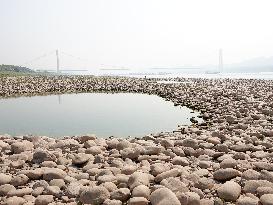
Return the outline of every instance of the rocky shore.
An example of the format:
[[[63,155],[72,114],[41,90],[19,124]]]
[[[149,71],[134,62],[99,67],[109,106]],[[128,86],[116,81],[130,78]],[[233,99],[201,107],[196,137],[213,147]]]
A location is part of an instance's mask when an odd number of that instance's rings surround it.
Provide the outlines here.
[[[273,205],[273,81],[259,80],[242,80],[220,79],[216,80],[202,79],[168,79],[180,82],[167,84],[157,83],[157,79],[118,78],[117,77],[61,76],[53,77],[37,76],[29,77],[14,77],[0,78],[0,98],[28,95],[41,95],[53,93],[100,92],[130,92],[154,94],[171,101],[176,105],[184,105],[201,111],[204,122],[200,124],[195,123],[190,126],[182,126],[172,132],[153,134],[137,138],[121,139],[113,138],[105,139],[90,135],[67,137],[60,139],[56,139],[40,136],[13,136],[0,135],[0,198],[1,204],[15,205],[28,204],[42,205],[47,204],[58,204],[149,205],[222,205],[226,204],[247,205]]]

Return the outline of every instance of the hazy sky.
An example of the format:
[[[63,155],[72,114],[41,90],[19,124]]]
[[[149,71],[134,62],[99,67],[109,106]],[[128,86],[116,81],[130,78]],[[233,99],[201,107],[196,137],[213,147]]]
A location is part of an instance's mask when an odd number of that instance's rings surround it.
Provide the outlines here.
[[[273,0],[267,0],[0,0],[0,64],[15,64],[20,65],[32,59],[57,48],[64,52],[78,56],[86,60],[79,60],[63,55],[60,60],[62,68],[70,68],[74,67],[81,68],[98,69],[101,65],[116,66],[121,66],[133,68],[160,67],[171,67],[189,65],[218,64],[218,49],[223,47],[225,63],[233,63],[259,56],[273,56],[273,28],[272,24],[273,16]],[[50,69],[55,67],[55,59],[52,55],[28,65],[33,68],[37,67]]]

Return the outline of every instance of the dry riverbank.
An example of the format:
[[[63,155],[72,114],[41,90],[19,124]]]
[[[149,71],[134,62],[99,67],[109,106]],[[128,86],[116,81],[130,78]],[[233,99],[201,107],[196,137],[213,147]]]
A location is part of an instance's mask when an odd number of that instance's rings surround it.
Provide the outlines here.
[[[78,203],[89,204],[119,205],[123,204],[136,205],[150,204],[155,205],[214,205],[229,204],[248,205],[261,204],[265,205],[273,203],[273,165],[272,160],[273,152],[273,81],[259,80],[240,80],[174,79],[184,83],[166,84],[157,83],[155,79],[118,78],[110,77],[67,77],[63,76],[53,77],[16,77],[0,78],[0,97],[9,97],[25,95],[37,95],[53,93],[84,92],[132,92],[154,94],[172,101],[176,105],[184,105],[200,110],[206,122],[186,127],[182,127],[174,132],[154,134],[138,139],[103,139],[90,135],[70,137],[63,139],[54,139],[46,137],[32,136],[13,137],[7,136],[0,136],[0,147],[1,151],[0,166],[0,200],[2,204],[74,204]]]

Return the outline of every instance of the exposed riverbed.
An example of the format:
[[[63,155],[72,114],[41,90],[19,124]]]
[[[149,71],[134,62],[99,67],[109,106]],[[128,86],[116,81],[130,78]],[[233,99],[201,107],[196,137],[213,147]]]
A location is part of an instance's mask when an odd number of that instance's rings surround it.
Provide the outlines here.
[[[273,151],[273,80],[231,79],[190,79],[178,78],[174,80],[183,83],[156,83],[161,79],[148,79],[78,76],[67,76],[45,77],[44,76],[0,78],[0,95],[2,99],[18,96],[31,96],[68,93],[91,93],[98,92],[150,94],[161,97],[177,106],[186,106],[200,111],[204,121],[199,123],[193,120],[193,124],[179,127],[172,132],[155,133],[138,138],[103,138],[93,135],[84,135],[61,138],[55,138],[36,136],[21,136],[17,137],[0,135],[0,201],[4,204],[13,205],[34,204],[38,205],[49,204],[68,204],[72,205],[83,204],[118,205],[126,204],[133,205],[271,205],[273,200],[273,165],[272,161]]]

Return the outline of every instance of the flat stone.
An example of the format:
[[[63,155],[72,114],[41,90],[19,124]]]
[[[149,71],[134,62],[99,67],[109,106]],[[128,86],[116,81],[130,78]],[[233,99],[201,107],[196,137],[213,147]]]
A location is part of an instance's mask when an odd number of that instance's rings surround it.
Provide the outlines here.
[[[18,189],[9,191],[7,194],[9,196],[15,196],[22,197],[20,196],[30,195],[32,193],[33,189],[31,188],[21,188],[23,189]]]
[[[9,184],[11,181],[12,177],[11,176],[6,174],[0,173],[0,185],[7,184]]]
[[[149,202],[146,198],[142,197],[132,197],[134,198],[130,198],[128,202],[128,205],[148,205]]]
[[[80,199],[79,197],[80,202],[84,203],[85,204],[102,204],[106,199],[110,198],[110,194],[107,189],[101,186],[94,186],[96,187],[91,187],[85,190],[80,194]]]
[[[43,179],[49,181],[51,181],[53,179],[64,179],[67,174],[66,173],[66,172],[58,168],[46,168],[44,171],[43,175]]]
[[[140,186],[136,186],[133,190],[132,193],[132,197],[143,197],[147,199],[149,199],[151,191],[150,190],[148,186],[142,185],[138,185]]]
[[[130,195],[130,190],[127,188],[122,188],[118,189],[114,191],[110,194],[111,199],[119,200],[123,202],[127,201],[129,199]]]
[[[27,184],[29,179],[26,175],[22,174],[20,174],[16,176],[11,179],[10,184],[14,185],[15,186],[19,186]]]
[[[273,194],[265,194],[260,197],[260,201],[262,205],[273,205]]]
[[[128,186],[129,186],[131,190],[135,188],[135,187],[140,185],[144,185],[148,186],[149,184],[149,178],[148,174],[141,172],[135,172],[129,177],[128,182]]]
[[[12,185],[8,184],[3,184],[5,185],[1,185],[0,188],[0,196],[6,196],[9,191],[13,191],[17,189]]]
[[[157,182],[160,182],[164,179],[171,177],[177,177],[180,173],[181,172],[177,169],[175,168],[170,170],[169,170],[157,175],[155,178],[156,183]]]
[[[39,195],[35,200],[35,205],[46,205],[54,201],[53,195]]]
[[[236,201],[239,196],[240,196],[241,191],[241,187],[238,183],[231,181],[227,181],[229,182],[226,182],[217,189],[218,196],[222,199],[226,201]]]
[[[172,163],[172,164],[176,165],[187,166],[189,165],[188,159],[185,157],[184,157],[177,156],[173,158]]]
[[[54,161],[56,160],[56,156],[52,154],[48,151],[43,149],[38,149],[34,151],[33,156],[32,162],[35,163],[41,163],[45,161]]]
[[[259,201],[259,200],[249,197],[244,196],[242,197],[241,197],[237,200],[236,205],[258,205]]]
[[[228,168],[224,169],[220,169],[214,172],[213,175],[214,179],[218,180],[219,181],[224,181],[229,180],[236,177],[240,175],[239,171],[236,170],[232,168]]]
[[[150,201],[152,205],[182,205],[176,196],[170,189],[166,188],[160,188],[151,193],[150,200]]]
[[[248,180],[247,182],[246,180],[243,190],[246,193],[250,193],[255,194],[258,187],[269,187],[273,188],[273,183],[270,182],[265,180]]]
[[[16,154],[18,154],[25,151],[29,151],[32,150],[34,146],[33,143],[25,140],[21,142],[17,141],[19,142],[13,142],[15,143],[11,144],[11,151]]]
[[[21,205],[25,204],[26,200],[25,199],[21,197],[13,196],[14,197],[10,197],[5,200],[4,204],[7,205]]]
[[[171,190],[172,192],[176,194],[178,192],[182,192],[180,193],[187,192],[190,190],[187,187],[179,178],[170,177],[165,179],[164,179],[159,183],[162,185]]]

